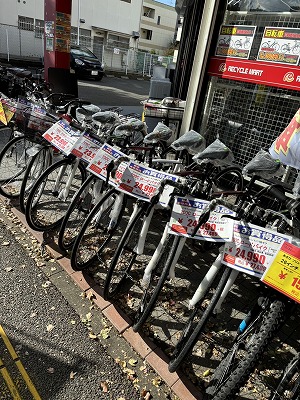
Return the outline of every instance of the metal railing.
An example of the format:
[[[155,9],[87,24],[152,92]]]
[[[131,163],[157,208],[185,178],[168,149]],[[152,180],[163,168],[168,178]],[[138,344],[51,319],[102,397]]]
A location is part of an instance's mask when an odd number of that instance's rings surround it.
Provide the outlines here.
[[[132,73],[137,73],[143,76],[152,76],[154,66],[158,65],[166,67],[173,62],[173,57],[166,57],[141,51],[131,48],[127,49],[123,48],[117,48],[94,40],[90,37],[80,36],[79,45],[86,46],[104,63],[106,69],[122,72],[125,74]],[[14,59],[38,61],[42,62],[44,53],[44,40],[43,35],[36,35],[34,31],[23,30],[16,26],[5,24],[0,24],[0,53],[1,59],[9,62]],[[77,44],[77,40],[71,37],[71,44]]]

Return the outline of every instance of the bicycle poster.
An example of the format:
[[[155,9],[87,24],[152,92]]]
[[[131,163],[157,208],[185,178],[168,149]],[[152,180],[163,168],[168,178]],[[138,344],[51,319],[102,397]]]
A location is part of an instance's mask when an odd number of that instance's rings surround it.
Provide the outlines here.
[[[169,233],[172,234],[181,236],[190,237],[198,223],[199,218],[208,204],[208,201],[187,197],[175,197],[171,216],[169,224]],[[232,211],[223,206],[219,205],[215,210],[211,212],[208,221],[199,228],[196,234],[193,238],[199,240],[204,240],[218,242],[232,241],[233,227],[234,220],[226,218],[226,215],[234,216],[236,214]]]
[[[261,278],[271,263],[280,245],[285,241],[290,241],[292,237],[256,225],[240,222],[234,224],[233,235],[233,239],[231,243],[225,243],[223,254],[223,263],[232,268],[256,277]]]
[[[250,54],[256,29],[256,26],[232,25],[222,25],[220,29],[217,46],[215,52],[215,56],[222,57],[230,57],[242,59],[248,59]]]
[[[300,29],[295,28],[275,27],[277,28],[269,27],[265,27],[258,53],[257,60],[278,63],[282,63],[292,65],[298,65],[300,53]]]
[[[277,290],[296,301],[300,304],[300,248],[288,242],[283,242],[273,259],[271,264],[264,274],[261,280],[266,284]]]

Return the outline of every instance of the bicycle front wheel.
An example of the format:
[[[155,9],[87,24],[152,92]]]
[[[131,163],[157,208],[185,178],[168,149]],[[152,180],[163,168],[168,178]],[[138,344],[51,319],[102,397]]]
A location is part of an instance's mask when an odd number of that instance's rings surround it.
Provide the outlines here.
[[[106,263],[105,256],[102,260],[101,255],[102,252],[110,242],[122,218],[127,201],[127,196],[118,194],[115,189],[110,189],[103,197],[92,209],[88,215],[79,233],[74,242],[71,253],[71,266],[75,271],[83,270],[91,266],[96,261]],[[113,216],[114,212],[115,202],[118,206],[118,216]]]
[[[215,400],[226,400],[234,398],[235,395],[244,384],[252,373],[267,347],[275,336],[287,318],[287,302],[279,299],[275,299],[270,302],[269,307],[263,308],[254,322],[238,339],[216,369],[207,392]]]
[[[65,158],[50,166],[40,177],[33,186],[28,196],[25,212],[27,222],[30,228],[41,231],[51,230],[59,226],[75,193],[82,184],[86,175],[86,171],[83,165],[77,159]]]
[[[101,190],[103,181],[92,175],[90,175],[78,190],[71,202],[61,225],[58,236],[58,244],[61,249],[65,251],[71,249],[82,227],[87,216],[96,203],[97,201],[97,196],[101,196]]]
[[[31,161],[31,157],[27,153],[28,148],[33,147],[33,142],[25,136],[23,135],[12,139],[5,145],[0,154],[0,194],[8,198],[15,198],[19,197],[22,183],[24,176],[26,170],[30,161]]]
[[[300,397],[300,359],[298,353],[289,363],[286,367],[280,382],[278,385],[272,398],[272,400],[283,400],[287,399],[294,400],[298,400]]]
[[[34,184],[37,180],[42,174],[52,163],[52,149],[49,147],[43,147],[37,154],[32,157],[25,172],[22,182],[20,190],[20,196],[19,203],[20,209],[24,214],[29,193],[31,190]]]
[[[136,260],[138,255],[135,248],[139,239],[142,226],[145,209],[145,205],[143,203],[137,210],[135,215],[131,220],[128,226],[127,226],[111,261],[108,270],[104,284],[104,299],[110,299],[118,292],[119,292],[123,283],[128,276],[131,270],[136,263]]]
[[[223,267],[222,274],[215,291],[209,303],[203,312],[200,304],[197,304],[191,313],[185,325],[182,330],[181,335],[176,345],[171,358],[169,365],[169,372],[175,372],[186,358],[192,350],[198,339],[200,335],[204,330],[207,323],[209,319],[212,315],[215,307],[218,301],[227,282],[229,276],[231,272],[231,268]]]

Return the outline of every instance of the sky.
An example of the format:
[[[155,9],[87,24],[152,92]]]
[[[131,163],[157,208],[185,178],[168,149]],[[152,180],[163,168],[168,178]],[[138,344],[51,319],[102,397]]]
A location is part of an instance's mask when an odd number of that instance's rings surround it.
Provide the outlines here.
[[[164,4],[168,4],[167,5],[175,7],[175,4],[176,0],[155,0],[157,1]]]

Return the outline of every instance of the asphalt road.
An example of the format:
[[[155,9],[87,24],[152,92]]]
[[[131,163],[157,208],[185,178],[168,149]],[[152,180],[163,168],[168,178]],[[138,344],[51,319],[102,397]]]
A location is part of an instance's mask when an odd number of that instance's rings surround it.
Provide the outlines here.
[[[118,106],[123,107],[125,112],[136,112],[141,114],[143,110],[141,103],[141,101],[148,99],[150,85],[150,81],[146,80],[125,79],[117,77],[105,76],[100,82],[89,80],[78,80],[78,91],[79,97],[91,101],[92,103],[104,108],[110,106]]]

